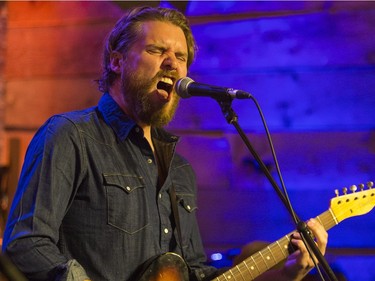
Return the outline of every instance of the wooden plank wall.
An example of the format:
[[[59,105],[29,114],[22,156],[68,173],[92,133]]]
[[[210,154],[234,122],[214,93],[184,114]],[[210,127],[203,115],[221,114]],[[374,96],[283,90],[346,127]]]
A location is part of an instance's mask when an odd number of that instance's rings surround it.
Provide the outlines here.
[[[230,2],[190,6],[194,32],[200,48],[197,59],[189,75],[198,82],[241,89],[252,93],[258,101],[263,111],[271,132],[281,168],[293,205],[300,217],[306,219],[319,214],[328,208],[334,189],[372,180],[375,175],[374,161],[375,155],[374,115],[375,95],[374,88],[375,69],[374,65],[375,39],[373,32],[375,9],[374,3],[368,2],[263,2],[228,3]],[[226,122],[217,103],[207,98],[191,98],[182,102],[173,128],[183,133],[198,130],[201,134],[188,136],[183,151],[198,170],[198,180],[200,187],[200,220],[203,227],[202,233],[209,253],[221,247],[224,251],[253,240],[274,240],[293,229],[290,217],[236,133]],[[372,240],[375,212],[365,216],[349,219],[330,231],[330,249],[347,249],[345,253],[327,255],[330,262],[343,269],[349,280],[373,280],[375,276],[371,266],[374,262],[374,244]],[[252,101],[233,101],[233,107],[238,115],[240,123],[264,161],[276,178],[276,170],[258,113]],[[347,269],[351,262],[365,253],[361,266],[364,273]],[[212,17],[204,17],[207,11],[211,11]]]
[[[6,12],[6,8],[4,3],[0,3],[0,167],[6,166],[6,160],[4,157],[5,145],[6,139],[5,141],[4,128],[4,117],[5,119],[4,111],[5,105],[4,101],[5,89],[4,68],[5,60],[5,56],[6,26],[7,20],[5,10]]]
[[[199,48],[197,59],[188,75],[198,82],[240,89],[251,92],[260,104],[270,129],[281,168],[295,209],[304,220],[327,210],[334,189],[375,179],[375,140],[373,107],[375,103],[375,37],[372,30],[375,25],[375,2],[295,1],[282,2],[274,1],[192,1],[186,8]],[[6,2],[7,22],[5,64],[5,95],[0,102],[5,103],[4,126],[0,133],[7,140],[17,138],[21,140],[20,164],[30,139],[36,130],[51,114],[95,105],[100,95],[93,80],[99,76],[101,48],[105,35],[114,23],[123,13],[121,5],[107,1],[57,2],[32,1],[18,2]],[[216,102],[207,98],[182,99],[176,118],[168,128],[183,137],[179,149],[192,163],[197,173],[200,207],[198,216],[202,229],[202,235],[208,254],[217,250],[226,251],[253,240],[275,240],[293,228],[290,218],[266,179],[231,125],[227,124]],[[357,256],[368,260],[354,264],[366,274],[359,280],[374,280],[375,273],[372,267],[375,246],[372,231],[375,227],[375,212],[346,221],[330,232],[330,260],[344,267]],[[241,125],[270,170],[276,176],[275,167],[258,113],[252,101],[236,101],[232,102]],[[0,152],[5,160],[9,151],[5,147]]]

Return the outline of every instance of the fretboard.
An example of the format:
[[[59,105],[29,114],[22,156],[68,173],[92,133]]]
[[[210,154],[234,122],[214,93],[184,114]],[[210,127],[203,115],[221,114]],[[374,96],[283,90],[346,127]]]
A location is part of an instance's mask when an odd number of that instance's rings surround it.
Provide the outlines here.
[[[257,252],[223,274],[212,280],[214,281],[249,281],[253,280],[260,275],[288,257],[289,253],[290,238],[293,232],[291,232],[268,246],[262,250]],[[323,226],[327,231],[338,223],[330,209],[323,213],[316,217],[316,218]]]

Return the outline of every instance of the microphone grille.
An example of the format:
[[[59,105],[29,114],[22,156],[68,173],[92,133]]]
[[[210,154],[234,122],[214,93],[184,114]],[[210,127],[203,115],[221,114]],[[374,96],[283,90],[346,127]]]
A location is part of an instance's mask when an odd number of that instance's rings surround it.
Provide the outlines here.
[[[191,96],[188,92],[188,87],[190,83],[194,82],[195,81],[188,77],[185,77],[180,79],[176,82],[175,87],[176,93],[182,98],[190,98]]]

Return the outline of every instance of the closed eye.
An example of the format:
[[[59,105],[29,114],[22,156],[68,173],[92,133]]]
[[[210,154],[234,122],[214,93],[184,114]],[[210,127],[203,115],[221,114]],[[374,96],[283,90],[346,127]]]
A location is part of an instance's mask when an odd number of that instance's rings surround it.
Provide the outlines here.
[[[162,55],[168,51],[166,48],[159,46],[154,45],[151,45],[147,46],[146,50],[149,54],[156,55]],[[174,54],[177,59],[183,62],[186,62],[187,60],[187,54],[183,52],[177,52]]]
[[[148,46],[146,50],[148,53],[153,54],[160,54],[158,55],[165,54],[163,53],[167,50],[165,48],[159,47],[152,45],[153,46]]]
[[[177,56],[175,57],[181,61],[186,62],[187,60],[187,55],[182,53],[176,53],[175,55]]]

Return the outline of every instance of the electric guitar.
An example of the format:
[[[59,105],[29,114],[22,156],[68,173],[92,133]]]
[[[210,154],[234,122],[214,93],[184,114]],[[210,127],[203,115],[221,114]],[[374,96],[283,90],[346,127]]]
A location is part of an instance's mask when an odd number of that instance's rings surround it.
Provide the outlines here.
[[[289,251],[290,237],[293,232],[290,233],[249,257],[234,267],[211,281],[251,281],[263,273],[288,257]],[[323,225],[326,231],[333,227],[345,219],[348,218],[365,214],[371,211],[375,204],[375,189],[372,190],[373,182],[367,183],[368,189],[364,191],[364,186],[360,184],[360,191],[356,192],[357,187],[353,185],[350,189],[353,192],[348,194],[346,188],[344,188],[344,195],[340,195],[336,189],[336,196],[330,202],[330,208],[315,218]],[[189,281],[188,268],[182,257],[175,253],[165,253],[149,261],[138,280],[141,281]]]

